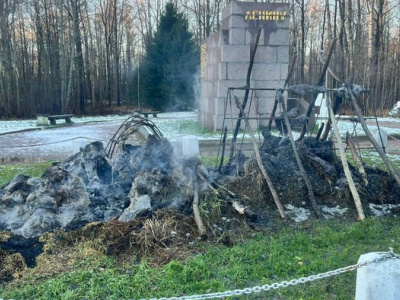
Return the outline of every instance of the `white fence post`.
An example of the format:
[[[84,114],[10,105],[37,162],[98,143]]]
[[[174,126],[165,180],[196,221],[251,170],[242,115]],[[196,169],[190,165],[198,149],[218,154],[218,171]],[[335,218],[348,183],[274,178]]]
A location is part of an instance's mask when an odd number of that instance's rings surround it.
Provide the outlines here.
[[[355,300],[396,300],[400,299],[400,259],[390,259],[372,264],[358,269],[357,273],[356,295]],[[363,263],[367,261],[371,261],[387,254],[387,252],[374,252],[372,253],[364,254],[360,256],[358,263]]]

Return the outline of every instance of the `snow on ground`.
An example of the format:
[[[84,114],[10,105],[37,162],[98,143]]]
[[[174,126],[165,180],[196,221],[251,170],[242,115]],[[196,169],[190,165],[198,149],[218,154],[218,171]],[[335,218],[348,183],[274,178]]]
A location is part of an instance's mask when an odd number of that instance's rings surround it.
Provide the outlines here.
[[[6,159],[23,157],[27,160],[34,160],[39,156],[43,159],[58,159],[59,156],[67,156],[77,151],[80,147],[93,140],[100,140],[106,143],[117,130],[123,121],[132,115],[128,114],[124,115],[90,117],[73,117],[73,126],[67,126],[45,127],[47,130],[40,130],[41,128],[36,125],[36,120],[0,121],[0,159],[7,158]],[[172,113],[160,113],[157,118],[151,117],[148,119],[155,123],[166,138],[172,141],[178,140],[185,135],[195,135],[201,140],[219,140],[221,136],[221,132],[213,132],[203,128],[197,123],[198,117],[197,112],[176,112]],[[345,135],[346,131],[353,132],[353,123],[341,121],[339,123],[341,134]],[[384,128],[389,134],[394,133],[398,134],[398,129],[383,126],[400,122],[390,122],[382,123],[381,128]],[[379,164],[380,160],[377,153],[371,152],[370,157]],[[400,156],[394,156],[390,159],[400,161]],[[250,136],[247,132],[244,137],[249,140]],[[26,129],[34,131],[21,132],[17,132]],[[374,130],[377,126],[370,126],[370,130]],[[228,133],[228,139],[232,138],[232,133]],[[394,119],[382,118],[384,121]],[[12,134],[4,134],[8,132],[15,132]],[[299,133],[294,133],[296,138]],[[361,129],[360,124],[356,128]],[[258,137],[258,131],[254,133]],[[242,136],[240,133],[239,137],[241,140]],[[360,136],[361,131],[357,132]]]
[[[2,133],[11,132],[28,129],[34,129],[38,128],[36,119],[30,119],[28,120],[20,120],[4,121],[0,121],[0,134]],[[80,117],[73,117],[72,120],[75,123],[104,122],[109,121],[122,120],[126,119],[129,115],[110,115],[108,116],[102,116]],[[58,121],[60,125],[63,121]]]
[[[70,126],[64,126],[51,129],[19,132],[0,136],[0,158],[7,161],[18,160],[31,161],[53,159],[62,159],[79,151],[79,148],[93,141],[102,141],[105,145],[119,127],[122,121],[112,121],[101,123],[91,123],[81,127],[78,123]]]
[[[36,119],[30,119],[28,120],[20,120],[4,121],[0,121],[0,134],[3,133],[11,132],[28,129],[36,129],[38,128]],[[151,118],[151,120],[158,124],[162,126],[169,121],[173,122],[171,123],[187,120],[197,120],[197,113],[193,112],[175,112],[173,113],[162,113],[158,114],[158,118]],[[124,115],[115,115],[99,116],[77,117],[73,117],[72,121],[77,124],[85,123],[102,122],[118,121],[118,120],[122,121],[128,118],[130,114]],[[59,125],[64,121],[58,121]],[[168,129],[168,126],[165,127]]]
[[[129,115],[123,115],[119,116],[111,116],[91,117],[73,118],[73,124],[68,126],[53,126],[38,127],[35,120],[11,121],[0,121],[0,159],[5,162],[20,161],[54,160],[63,159],[79,151],[79,148],[95,140],[102,141],[105,145],[116,132],[124,120],[131,116]],[[155,122],[166,138],[170,139],[179,135],[192,134],[201,135],[205,138],[215,134],[200,127],[197,123],[197,114],[193,112],[182,112],[180,113],[162,113],[156,118],[150,118],[150,120]],[[11,134],[1,134],[6,132],[14,132]]]
[[[296,207],[291,204],[286,204],[285,207],[286,208],[285,213],[296,222],[300,222],[305,221],[309,219],[311,214],[310,210],[302,207]]]
[[[296,207],[291,204],[288,204],[284,205],[286,209],[285,212],[288,216],[288,217],[292,219],[296,222],[301,222],[305,221],[309,219],[311,215],[311,210],[307,208],[301,207]],[[348,211],[348,208],[340,208],[338,205],[334,207],[329,207],[325,205],[320,205],[322,206],[319,206],[322,212],[322,213],[326,219],[330,219],[342,216]]]
[[[390,210],[394,208],[400,207],[400,205],[388,204],[383,204],[381,205],[377,204],[369,203],[369,207],[374,215],[378,217],[384,215],[388,214],[392,211]]]
[[[349,121],[339,121],[338,124],[339,130],[342,137],[346,137],[346,132],[349,132],[351,134],[355,134],[359,136],[366,136],[366,135],[361,125],[362,124],[356,123],[356,124]],[[400,123],[400,121],[398,122],[391,122],[383,121],[389,118],[378,118],[378,120],[379,128],[385,130],[388,135],[398,135],[400,132],[399,133],[399,128],[394,128],[386,126],[385,127],[385,123]],[[369,129],[373,134],[378,131],[378,127],[377,125],[367,124],[367,125]]]
[[[380,122],[395,123],[400,123],[400,118],[396,118],[387,117],[383,118],[378,118],[379,123]]]
[[[172,113],[162,113],[158,114],[158,118],[150,118],[160,129],[163,134],[168,138],[176,138],[183,135],[190,134],[195,134],[199,136],[199,139],[220,139],[220,133],[215,133],[201,128],[197,123],[197,118],[198,116],[196,112],[174,112]],[[36,119],[32,119],[28,120],[0,121],[0,134],[28,129],[37,129]],[[73,117],[73,122],[77,124],[98,122],[123,121],[131,115],[127,114],[125,115],[91,116],[89,117]],[[384,129],[389,135],[399,134],[399,128],[386,127],[384,123],[400,123],[400,118],[378,118],[378,122],[381,123],[380,128]],[[354,123],[347,121],[339,121],[338,124],[341,135],[344,137],[347,131],[351,133],[354,131]],[[359,124],[357,124],[355,132],[359,135],[366,135]],[[368,124],[369,129],[372,131],[377,131],[377,126]]]

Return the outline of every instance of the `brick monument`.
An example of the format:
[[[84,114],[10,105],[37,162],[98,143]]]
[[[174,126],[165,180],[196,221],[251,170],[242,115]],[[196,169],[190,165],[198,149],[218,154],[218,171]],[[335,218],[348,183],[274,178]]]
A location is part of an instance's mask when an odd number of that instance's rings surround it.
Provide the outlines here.
[[[259,26],[262,28],[253,66],[250,87],[255,88],[282,88],[288,72],[289,52],[289,5],[285,3],[230,2],[224,9],[222,15],[222,29],[203,41],[201,47],[201,67],[202,93],[199,111],[199,122],[202,126],[212,130],[221,130],[224,117],[224,105],[229,87],[244,87],[246,83],[246,76],[250,61],[250,57]],[[270,114],[275,100],[275,91],[255,91],[253,99],[255,99],[250,111],[250,117],[256,117],[267,118]],[[235,90],[234,94],[242,101],[244,97],[244,91]],[[238,110],[235,105],[226,109],[237,116]],[[265,125],[268,121],[264,119],[260,121],[260,126]]]

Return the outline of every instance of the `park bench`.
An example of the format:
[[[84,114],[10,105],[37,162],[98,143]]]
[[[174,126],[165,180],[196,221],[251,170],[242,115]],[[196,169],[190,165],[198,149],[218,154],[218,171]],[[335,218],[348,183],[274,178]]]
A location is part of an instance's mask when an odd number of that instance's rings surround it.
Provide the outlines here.
[[[160,112],[158,111],[151,111],[149,112],[139,112],[145,117],[143,118],[148,118],[150,114],[154,117],[156,118],[158,113]]]
[[[64,115],[37,115],[37,125],[41,126],[45,126],[50,124],[51,125],[56,125],[56,120],[64,119],[65,121],[65,123],[72,123],[71,117],[72,119],[73,114],[66,114]]]

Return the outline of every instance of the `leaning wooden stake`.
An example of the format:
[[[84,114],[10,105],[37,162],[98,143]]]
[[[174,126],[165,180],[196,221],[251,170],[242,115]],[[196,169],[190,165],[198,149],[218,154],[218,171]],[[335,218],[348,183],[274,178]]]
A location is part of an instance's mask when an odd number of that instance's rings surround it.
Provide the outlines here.
[[[295,156],[298,167],[308,190],[308,194],[311,205],[317,217],[323,219],[324,217],[319,208],[314,196],[312,185],[310,180],[303,166],[302,162],[298,153],[294,138],[292,132],[290,122],[288,117],[285,103],[283,95],[282,91],[278,91],[276,99],[280,104],[282,108],[284,118],[287,129],[290,142]]]
[[[250,79],[255,57],[256,52],[258,45],[262,27],[259,27],[258,30],[254,44],[253,49],[251,53],[250,62],[247,73],[246,80],[246,84],[245,88],[246,88],[243,102],[241,105],[242,110],[240,110],[238,119],[237,121],[233,132],[232,143],[230,151],[230,158],[229,162],[230,164],[232,160],[234,155],[237,136],[240,128],[242,116],[243,115],[241,111],[244,110],[247,104],[249,93],[250,83]]]
[[[393,176],[399,186],[400,186],[400,176],[396,169],[395,169],[390,161],[387,157],[385,153],[377,142],[372,135],[363,117],[363,116],[352,91],[350,87],[346,86],[349,95],[359,120],[364,131],[376,150],[380,155],[382,159],[388,168],[390,172]]]
[[[194,190],[194,198],[192,208],[193,206],[193,212],[195,221],[199,231],[200,236],[205,236],[206,234],[206,229],[202,221],[200,214],[198,204],[199,206],[199,198],[197,185]]]
[[[236,104],[240,111],[243,117],[247,127],[252,140],[255,152],[256,159],[259,167],[266,181],[275,203],[278,209],[281,218],[284,219],[286,218],[284,210],[277,193],[269,176],[262,162],[261,156],[258,147],[258,145],[255,138],[249,122],[245,113],[236,95],[234,97]]]
[[[334,50],[337,39],[334,39],[331,43],[328,53],[328,55],[320,74],[319,79],[317,83],[317,86],[322,86],[323,84],[327,69],[328,69],[331,58],[333,54],[333,50]],[[307,118],[310,118],[313,109],[315,104],[316,99],[316,95],[313,95],[313,99],[310,103],[306,113]],[[308,121],[307,122],[303,124],[302,130],[300,134],[300,136],[298,140],[302,140],[304,137],[306,133],[307,129]]]
[[[288,73],[282,89],[285,89],[288,84],[294,70],[294,68],[297,56],[294,56],[293,60]],[[269,131],[271,131],[272,123],[274,119],[278,103],[277,99],[275,99],[273,108],[268,122],[267,129]]]
[[[333,111],[331,102],[329,100],[328,106],[329,114],[332,126],[333,126],[335,135],[337,142],[340,154],[340,156],[345,175],[351,191],[355,204],[358,214],[360,220],[364,220],[365,219],[365,215],[362,206],[361,202],[360,197],[356,188],[350,172],[346,158],[344,148],[343,150],[342,142],[336,120]]]
[[[225,149],[227,133],[227,126],[225,126],[224,133],[223,132],[222,146],[222,150],[221,159],[218,170],[219,174],[221,172],[222,166],[224,161]]]
[[[358,169],[363,179],[365,187],[366,186],[368,186],[368,183],[367,174],[361,160],[361,158],[357,151],[355,144],[349,132],[346,132],[346,142],[349,147]]]

